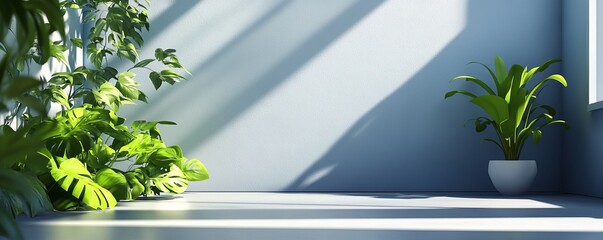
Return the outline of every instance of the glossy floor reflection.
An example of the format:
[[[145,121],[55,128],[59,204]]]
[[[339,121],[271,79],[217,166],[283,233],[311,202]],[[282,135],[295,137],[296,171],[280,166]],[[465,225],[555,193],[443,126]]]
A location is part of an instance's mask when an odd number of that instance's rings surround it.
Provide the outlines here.
[[[128,202],[120,202],[115,209],[104,211],[55,213],[37,217],[33,219],[21,218],[20,223],[27,239],[79,239],[90,240],[113,239],[264,239],[491,239],[603,239],[603,199],[571,195],[537,195],[517,197],[504,197],[486,194],[410,193],[391,194],[305,193],[219,193],[191,192],[186,194]]]

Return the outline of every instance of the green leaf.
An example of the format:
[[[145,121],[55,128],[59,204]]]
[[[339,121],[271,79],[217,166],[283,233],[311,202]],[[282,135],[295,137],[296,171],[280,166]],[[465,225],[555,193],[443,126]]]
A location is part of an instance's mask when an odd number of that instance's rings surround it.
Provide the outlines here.
[[[149,75],[150,80],[152,81],[153,85],[156,90],[159,89],[162,84],[163,80],[160,74],[156,72],[151,72]]]
[[[153,138],[148,134],[139,133],[135,135],[133,139],[128,143],[120,148],[119,152],[127,152],[128,156],[137,156],[135,164],[142,164],[147,163],[150,155],[159,149],[166,147],[164,143],[160,140]]]
[[[54,121],[47,121],[44,123],[50,123],[57,122],[51,133],[53,136],[48,139],[46,143],[49,150],[56,156],[61,156],[74,157],[81,153],[88,151],[94,144],[96,139],[100,138],[102,133],[106,133],[110,134],[114,130],[114,126],[117,122],[118,118],[108,110],[102,109],[89,109],[85,107],[80,107],[67,110],[58,115]]]
[[[499,56],[496,56],[494,61],[495,65],[497,80],[500,83],[505,79],[507,78],[506,71],[507,73],[506,66],[503,59]]]
[[[0,209],[10,209],[12,218],[23,213],[30,217],[33,217],[40,213],[48,212],[53,210],[52,205],[46,193],[46,190],[43,184],[36,177],[23,172],[19,172],[9,169],[0,168]]]
[[[447,92],[445,95],[445,99],[446,99],[457,94],[462,94],[471,97],[472,99],[477,97],[476,95],[470,92],[463,90],[455,90],[453,91]]]
[[[209,174],[206,168],[203,163],[197,159],[192,159],[188,160],[185,158],[180,158],[178,162],[180,168],[186,177],[187,180],[192,181],[200,181],[205,180],[209,178]]]
[[[42,84],[42,82],[31,77],[17,77],[12,80],[9,84],[7,88],[3,93],[9,98],[14,98],[21,95],[27,91]]]
[[[135,199],[142,194],[145,190],[145,185],[140,182],[144,182],[144,177],[141,171],[136,172],[136,171],[141,169],[136,169],[135,171],[126,173],[125,176],[129,186],[129,199]]]
[[[488,122],[483,122],[479,120],[481,119],[476,119],[475,122],[475,131],[477,132],[481,132],[485,130],[487,128]]]
[[[100,87],[98,91],[92,91],[96,100],[99,104],[105,105],[113,109],[116,109],[120,104],[120,97],[122,97],[123,96],[120,90],[118,89],[109,82],[104,82]]]
[[[132,68],[137,68],[146,67],[146,66],[156,60],[154,59],[146,59],[142,60],[134,65]]]
[[[467,81],[469,81],[477,84],[489,94],[494,95],[496,95],[496,93],[486,84],[481,80],[471,76],[466,76],[462,75],[464,76],[458,76],[452,79],[452,81],[454,81],[460,79],[464,79]]]
[[[179,168],[174,164],[170,164],[168,173],[155,174],[151,175],[150,178],[151,186],[155,187],[159,190],[163,192],[174,193],[182,193],[187,189],[188,185],[188,181],[183,173],[180,168]]]
[[[82,39],[78,38],[71,38],[70,40],[75,46],[79,48],[83,48],[83,46]]]
[[[16,98],[18,99],[16,100],[41,115],[46,114],[46,106],[44,102],[40,101],[40,99],[28,94]]]
[[[532,141],[535,145],[536,144],[540,142],[542,138],[542,134],[541,130],[540,130],[537,129],[532,131]]]
[[[163,148],[159,149],[150,155],[149,159],[149,163],[160,167],[167,167],[174,163],[176,163],[178,159],[182,157],[182,155],[178,154],[177,150],[172,147],[166,147],[168,148]]]
[[[497,90],[500,91],[501,88],[500,85],[501,84],[497,78],[496,74],[493,72],[491,68],[484,64],[479,62],[469,62],[469,64],[478,64],[485,68],[489,73],[490,74],[495,85]],[[501,96],[500,92],[498,92],[498,95]]]
[[[15,131],[9,126],[5,125],[0,125],[0,157],[1,155],[0,167],[10,168],[15,164],[23,161],[30,154],[35,154],[38,149],[43,146],[45,140],[51,135],[51,130],[55,128],[55,124],[38,125],[33,122],[29,122],[24,125]]]
[[[475,98],[470,101],[477,105],[485,111],[491,117],[493,121],[499,125],[509,119],[509,108],[507,102],[502,98],[498,96],[492,95],[483,95]]]
[[[530,98],[534,95],[539,88],[543,86],[543,84],[549,81],[555,81],[559,83],[565,87],[567,87],[567,82],[563,76],[559,74],[553,74],[537,83],[532,89],[527,96]]]
[[[114,170],[110,168],[103,168],[96,173],[95,182],[99,184],[102,187],[110,191],[117,201],[131,199],[129,187],[128,183],[125,176],[121,173]]]
[[[48,98],[50,101],[55,102],[60,104],[66,108],[70,108],[71,104],[69,103],[67,94],[60,87],[56,86],[48,86],[47,88],[42,91]]]
[[[96,169],[101,169],[107,167],[111,163],[112,163],[116,153],[114,149],[104,143],[102,138],[97,138],[95,143],[86,155],[85,162],[89,167]]]
[[[483,141],[489,142],[493,143],[500,148],[503,152],[505,151],[503,147],[502,147],[500,143],[490,138],[484,138]]]
[[[49,47],[50,52],[50,56],[51,56],[58,60],[65,65],[68,65],[68,63],[64,53],[67,49],[67,47],[63,45],[58,45],[50,44]]]
[[[535,73],[544,71],[551,65],[555,63],[561,62],[561,60],[559,59],[551,59],[541,65],[537,67],[532,68],[527,74],[524,80],[524,82],[522,82],[522,86],[526,84],[532,77]]]
[[[132,78],[134,78],[136,74],[132,72],[123,72],[118,74],[118,78],[116,86],[116,88],[120,90],[121,94],[126,97],[132,99],[138,99],[140,95],[140,92],[137,87],[141,85]]]
[[[180,80],[186,79],[184,77],[180,75],[176,72],[172,70],[162,70],[160,73],[161,76],[164,81],[172,85]]]
[[[88,206],[95,209],[100,209],[111,208],[115,206],[117,202],[113,195],[107,190],[92,180],[91,175],[83,164],[77,158],[63,159],[57,156],[57,160],[61,163],[58,167],[54,164],[53,164],[50,172],[53,178],[62,189],[70,193]]]

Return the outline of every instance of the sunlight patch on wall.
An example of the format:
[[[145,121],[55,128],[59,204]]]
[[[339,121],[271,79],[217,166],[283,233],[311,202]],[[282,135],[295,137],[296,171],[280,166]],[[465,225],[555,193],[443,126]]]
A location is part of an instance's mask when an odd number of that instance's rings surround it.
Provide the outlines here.
[[[464,28],[466,1],[440,1],[436,3],[421,1],[409,2],[386,1],[333,41],[328,46],[235,119],[235,120],[197,150],[198,154],[208,159],[221,159],[228,162],[237,162],[236,166],[221,164],[207,167],[224,167],[230,169],[213,178],[223,184],[230,178],[248,179],[243,181],[249,184],[261,184],[247,187],[274,189],[283,188],[282,183],[290,181],[327,152],[332,146],[360,117],[401,86],[444,48]],[[204,99],[203,94],[235,95],[238,87],[230,80],[209,92],[202,92],[200,99]],[[251,66],[259,67],[253,59],[246,59]],[[273,53],[267,52],[267,56],[277,60]],[[289,48],[294,49],[297,45],[289,43]],[[416,12],[419,8],[429,12]],[[412,4],[413,8],[406,8],[407,4]],[[298,42],[288,38],[290,43]]]

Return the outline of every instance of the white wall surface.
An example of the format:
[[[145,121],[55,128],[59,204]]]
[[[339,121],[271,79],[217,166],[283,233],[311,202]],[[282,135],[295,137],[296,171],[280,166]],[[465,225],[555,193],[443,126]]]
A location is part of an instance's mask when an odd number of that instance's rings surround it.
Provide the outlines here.
[[[402,1],[354,0],[321,1],[317,0],[164,0],[151,2],[151,32],[146,35],[146,46],[140,57],[151,56],[156,47],[175,48],[182,62],[193,74],[187,81],[155,91],[149,81],[145,87],[150,104],[123,107],[122,114],[130,120],[140,119],[177,121],[180,125],[163,127],[164,138],[168,143],[181,145],[187,156],[201,159],[210,170],[211,180],[192,184],[190,190],[241,191],[493,191],[486,169],[488,160],[504,157],[497,148],[480,140],[484,135],[475,134],[470,127],[462,128],[464,120],[481,115],[480,111],[461,97],[444,101],[444,93],[452,89],[470,87],[464,83],[448,84],[452,77],[465,74],[487,77],[479,66],[465,64],[471,61],[480,61],[490,65],[494,55],[501,55],[507,62],[533,66],[561,55],[561,2],[554,0],[406,0]],[[524,157],[538,160],[539,174],[533,191],[556,191],[560,189],[560,130],[550,129],[544,133],[545,140],[537,146],[528,145]],[[543,98],[553,105],[559,105],[559,88],[549,87]]]

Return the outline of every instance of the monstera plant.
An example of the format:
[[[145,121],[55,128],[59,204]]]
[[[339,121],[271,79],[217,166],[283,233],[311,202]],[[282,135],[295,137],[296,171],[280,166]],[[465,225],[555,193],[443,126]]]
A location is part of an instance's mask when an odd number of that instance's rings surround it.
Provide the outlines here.
[[[111,208],[121,200],[134,200],[138,197],[162,193],[183,193],[191,181],[201,181],[209,178],[207,170],[200,160],[186,158],[179,146],[167,144],[162,137],[159,125],[176,125],[169,121],[136,120],[129,123],[117,113],[121,105],[141,102],[146,103],[147,97],[139,88],[138,78],[144,77],[157,89],[166,83],[171,85],[185,79],[182,73],[191,74],[181,65],[174,49],[156,48],[152,56],[142,59],[138,52],[144,44],[143,32],[149,30],[150,24],[147,10],[150,1],[125,0],[0,0],[0,108],[3,119],[0,123],[0,235],[13,239],[23,239],[14,218],[21,214],[33,216],[40,212],[56,210],[91,209]],[[55,70],[57,65],[65,65],[64,72],[55,72],[50,76],[30,76],[30,66],[47,64],[51,59]],[[67,36],[64,18],[75,17],[81,21],[81,27],[87,28],[85,36]],[[84,49],[89,64],[82,66],[69,65],[65,53],[76,52]],[[56,114],[48,114],[51,106],[60,109]],[[117,65],[124,66],[128,69],[119,72]],[[76,12],[79,16],[69,16],[69,12]]]
[[[494,70],[483,63],[471,62],[485,67],[492,79],[491,85],[473,76],[463,75],[455,77],[452,81],[465,80],[478,86],[484,92],[476,93],[465,90],[456,90],[445,93],[445,99],[459,94],[470,97],[470,102],[482,109],[488,115],[469,120],[474,122],[475,132],[482,132],[489,128],[493,129],[496,134],[496,138],[485,138],[484,140],[495,144],[502,152],[506,160],[519,160],[526,141],[531,137],[534,144],[541,141],[543,134],[542,130],[550,125],[557,124],[568,126],[564,120],[555,119],[556,111],[551,105],[538,103],[538,96],[549,81],[567,87],[567,80],[561,74],[553,74],[538,80],[534,80],[536,74],[544,71],[551,65],[561,61],[557,59],[550,60],[537,67],[530,68],[515,64],[507,69],[502,57],[496,56],[494,60]],[[493,163],[491,160],[489,172],[492,179],[492,167]],[[533,174],[531,178],[535,177],[535,162],[533,162]]]

